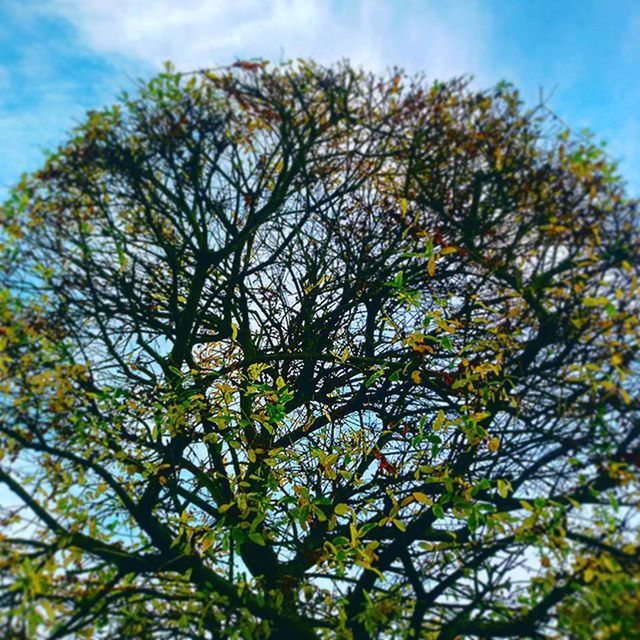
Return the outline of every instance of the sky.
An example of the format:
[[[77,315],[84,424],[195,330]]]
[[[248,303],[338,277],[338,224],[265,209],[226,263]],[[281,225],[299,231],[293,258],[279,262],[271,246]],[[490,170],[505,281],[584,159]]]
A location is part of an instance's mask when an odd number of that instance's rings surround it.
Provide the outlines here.
[[[610,157],[617,159],[631,195],[640,196],[640,0],[181,0],[0,0],[0,197],[24,172],[38,169],[46,149],[54,149],[87,110],[111,104],[122,90],[133,88],[138,78],[149,78],[169,59],[182,71],[229,64],[238,59],[261,58],[277,62],[304,56],[328,63],[345,58],[368,69],[383,72],[397,65],[432,79],[471,74],[477,88],[487,88],[504,79],[518,86],[526,103],[532,107],[543,95],[551,108],[574,130],[591,129],[599,140],[605,140]]]

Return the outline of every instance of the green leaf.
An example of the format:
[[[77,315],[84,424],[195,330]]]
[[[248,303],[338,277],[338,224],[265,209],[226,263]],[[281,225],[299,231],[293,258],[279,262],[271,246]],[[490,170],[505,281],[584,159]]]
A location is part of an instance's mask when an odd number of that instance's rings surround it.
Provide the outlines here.
[[[442,507],[437,504],[432,507],[432,511],[434,515],[437,519],[441,519],[444,518],[444,511]]]
[[[263,536],[260,533],[256,532],[250,532],[248,535],[249,539],[261,546],[266,546],[266,543]]]

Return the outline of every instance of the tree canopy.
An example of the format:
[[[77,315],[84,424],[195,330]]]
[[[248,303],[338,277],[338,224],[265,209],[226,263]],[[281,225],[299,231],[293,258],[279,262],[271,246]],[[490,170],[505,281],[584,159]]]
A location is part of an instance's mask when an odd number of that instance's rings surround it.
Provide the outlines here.
[[[169,68],[112,107],[89,114],[37,173],[24,177],[2,209],[0,239],[0,482],[5,485],[0,516],[0,626],[3,637],[320,639],[589,638],[636,638],[640,613],[638,322],[639,211],[600,145],[565,128],[543,105],[528,109],[510,84],[479,92],[464,79],[433,83],[395,71],[381,77],[342,64],[326,67],[303,61],[278,67],[252,61],[183,75]]]

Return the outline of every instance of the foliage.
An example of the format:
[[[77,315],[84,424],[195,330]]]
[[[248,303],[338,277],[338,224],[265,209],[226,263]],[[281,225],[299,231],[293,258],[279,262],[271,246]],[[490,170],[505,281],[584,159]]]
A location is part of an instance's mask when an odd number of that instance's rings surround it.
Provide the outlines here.
[[[561,129],[543,106],[527,111],[511,86],[478,93],[462,79],[428,85],[421,77],[368,75],[343,64],[328,69],[305,61],[277,67],[242,61],[229,68],[184,75],[168,69],[111,108],[91,113],[36,174],[24,177],[2,209],[0,327],[1,445],[0,479],[13,496],[2,510],[0,549],[0,606],[4,637],[171,638],[410,638],[589,637],[588,619],[598,619],[602,638],[632,637],[640,608],[638,514],[640,422],[638,412],[638,210],[598,145]]]

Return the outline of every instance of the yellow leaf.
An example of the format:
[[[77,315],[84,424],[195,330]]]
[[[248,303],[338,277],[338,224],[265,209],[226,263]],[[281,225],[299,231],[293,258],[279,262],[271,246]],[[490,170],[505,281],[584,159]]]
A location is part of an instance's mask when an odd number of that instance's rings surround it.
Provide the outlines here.
[[[418,353],[422,353],[421,354],[426,352],[430,353],[434,353],[434,349],[430,346],[424,343],[420,343],[413,346],[412,345],[412,349]]]
[[[276,387],[278,390],[284,387],[286,384],[282,376],[278,376],[278,377],[276,380]]]
[[[613,366],[617,366],[623,363],[623,359],[621,355],[619,354],[613,354],[611,358],[611,363]]]
[[[392,522],[396,528],[402,532],[404,532],[406,531],[406,527],[401,521],[394,519],[392,519]]]
[[[399,202],[400,208],[403,215],[407,214],[408,203],[406,199],[405,198],[401,198],[398,202]]]
[[[213,541],[213,539],[209,536],[205,538],[204,538],[202,542],[202,551],[206,553],[212,545]]]
[[[262,372],[270,368],[270,365],[263,363],[255,363],[248,366],[247,369],[249,376],[251,380],[257,380],[260,376]]]
[[[491,452],[495,452],[499,450],[500,444],[500,440],[498,437],[494,437],[489,440],[488,447]]]
[[[362,560],[358,559],[355,562],[357,565],[363,567],[363,568],[371,571],[378,575],[381,578],[383,578],[383,574],[376,568],[372,566],[368,563]]]
[[[340,503],[335,506],[334,511],[337,515],[341,515],[344,516],[348,514],[349,512],[349,506],[343,503]]]
[[[254,450],[253,449],[249,449],[248,452],[248,457],[250,461],[250,462],[255,463],[257,458],[256,459],[256,454]]]
[[[631,396],[627,393],[625,389],[621,388],[620,388],[619,392],[621,397],[622,397],[624,403],[628,405],[631,403]]]
[[[498,492],[501,497],[506,498],[510,492],[511,486],[509,482],[501,479],[497,481]]]
[[[428,261],[427,269],[428,273],[430,276],[434,276],[435,272],[435,256],[433,255],[432,254]]]
[[[609,304],[609,300],[605,297],[592,297],[586,296],[583,301],[584,306],[588,307],[605,306]]]
[[[238,327],[233,321],[231,324],[231,337],[233,341],[235,341],[237,337],[238,333]]]
[[[584,573],[584,582],[589,583],[593,580],[594,576],[594,572],[593,570],[589,568]]]
[[[428,505],[432,505],[432,500],[425,494],[421,492],[413,492],[413,496],[416,501],[422,504]]]
[[[421,374],[419,370],[414,370],[411,375],[411,377],[412,381],[416,384],[421,384],[422,382]]]
[[[439,431],[442,427],[445,421],[445,415],[443,411],[439,410],[435,419],[432,425],[433,432],[434,431]]]

